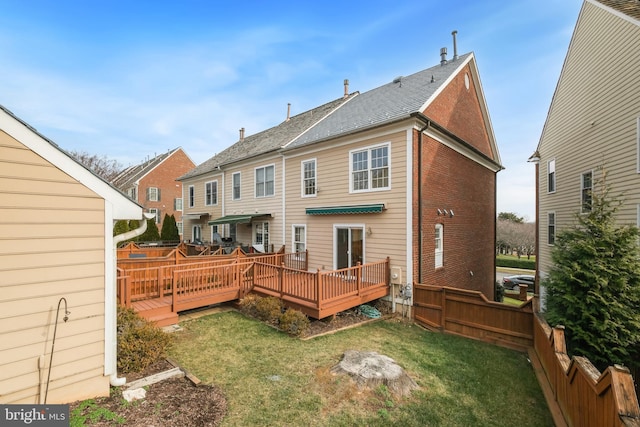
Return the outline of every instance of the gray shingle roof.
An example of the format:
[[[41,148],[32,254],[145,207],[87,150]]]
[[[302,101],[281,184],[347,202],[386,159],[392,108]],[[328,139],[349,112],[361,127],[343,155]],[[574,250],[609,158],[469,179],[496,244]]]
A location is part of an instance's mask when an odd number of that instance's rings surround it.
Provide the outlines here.
[[[425,104],[473,53],[468,53],[460,56],[456,61],[450,61],[443,65],[438,65],[405,77],[397,78],[387,84],[360,94],[306,133],[297,138],[286,148],[295,148],[329,138],[375,126],[407,117],[412,113],[420,112]]]
[[[597,0],[602,4],[612,8],[629,16],[637,20],[640,20],[640,1],[636,0]]]
[[[151,171],[171,155],[181,148],[179,147],[165,153],[158,155],[152,159],[133,166],[128,167],[119,174],[112,180],[112,184],[123,191],[125,191],[129,188],[134,185],[134,183]]]
[[[340,98],[315,108],[291,117],[278,125],[253,135],[247,136],[242,140],[237,142],[220,153],[207,160],[178,179],[181,180],[207,173],[225,165],[280,149],[298,137],[352,98],[356,97],[357,93]]]

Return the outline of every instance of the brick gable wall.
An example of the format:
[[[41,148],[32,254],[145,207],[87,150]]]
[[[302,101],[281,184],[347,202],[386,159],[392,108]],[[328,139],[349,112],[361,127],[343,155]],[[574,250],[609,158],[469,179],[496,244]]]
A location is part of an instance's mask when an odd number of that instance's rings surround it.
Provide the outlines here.
[[[182,184],[175,179],[194,169],[195,165],[182,150],[178,150],[143,178],[140,181],[138,188],[138,202],[147,210],[151,208],[155,208],[160,210],[160,222],[157,227],[161,231],[163,218],[166,214],[175,216],[176,222],[182,221],[182,211],[175,211],[174,206],[174,199],[178,198],[182,198]],[[161,192],[161,197],[159,202],[146,201],[147,188],[154,187],[160,188]]]
[[[494,291],[495,265],[494,251],[496,203],[495,195],[496,177],[494,173],[433,139],[423,135],[422,152],[422,183],[418,184],[418,132],[414,130],[414,190],[413,194],[414,218],[413,264],[415,281],[419,281],[419,243],[418,220],[422,221],[423,228],[422,239],[422,284],[441,285],[480,291],[492,300]],[[435,227],[436,223],[442,223],[444,232],[443,238],[444,246],[443,267],[435,269]],[[454,216],[438,215],[437,209],[455,212]],[[421,216],[418,210],[418,197],[421,191],[423,210]]]

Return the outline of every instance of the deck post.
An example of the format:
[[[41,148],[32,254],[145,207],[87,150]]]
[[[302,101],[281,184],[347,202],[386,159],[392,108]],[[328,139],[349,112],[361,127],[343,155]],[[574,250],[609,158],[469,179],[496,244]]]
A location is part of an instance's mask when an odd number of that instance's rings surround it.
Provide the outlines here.
[[[316,303],[318,310],[318,312],[321,312],[322,306],[321,308],[322,296],[323,298],[322,291],[322,286],[321,273],[319,268],[316,272],[315,277],[315,284],[317,291],[317,303]]]
[[[357,279],[357,295],[361,297],[361,286],[362,282],[363,268],[360,262],[357,262],[356,266],[357,268],[356,281]]]
[[[175,311],[177,296],[178,278],[178,274],[177,269],[173,271],[172,290],[172,295],[171,306],[172,312],[176,312]]]
[[[446,288],[442,286],[441,295],[442,300],[441,321],[441,327],[445,332],[446,330],[446,320],[445,322],[446,314]]]
[[[284,289],[284,263],[281,263],[279,267],[279,275],[278,273],[279,286],[280,298],[282,301],[284,293],[283,287]]]
[[[129,308],[132,306],[131,301],[131,277],[128,275],[124,277],[124,290],[123,288],[124,294],[124,300],[125,306]]]

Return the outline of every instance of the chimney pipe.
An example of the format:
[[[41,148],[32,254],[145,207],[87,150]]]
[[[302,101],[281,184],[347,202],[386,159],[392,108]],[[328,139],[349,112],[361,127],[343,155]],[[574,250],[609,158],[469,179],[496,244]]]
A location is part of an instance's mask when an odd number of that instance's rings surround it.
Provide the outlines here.
[[[240,136],[240,141],[242,142],[244,139],[245,128],[244,127],[239,130]]]
[[[291,103],[288,103],[287,113],[286,120],[287,121],[291,120],[290,119]]]
[[[446,47],[442,47],[440,50],[441,61],[441,65],[445,65],[447,62],[446,55],[447,57],[447,49]]]
[[[453,59],[454,61],[458,59],[457,49],[457,45],[456,40],[457,30],[455,30],[451,33],[453,37],[453,46],[454,52]]]
[[[344,98],[347,98],[349,94],[349,81],[348,79],[344,79]]]

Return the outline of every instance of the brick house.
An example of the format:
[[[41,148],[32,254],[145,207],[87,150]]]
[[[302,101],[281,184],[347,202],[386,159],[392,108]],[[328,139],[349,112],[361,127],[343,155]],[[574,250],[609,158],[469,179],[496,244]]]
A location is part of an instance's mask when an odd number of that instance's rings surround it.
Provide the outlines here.
[[[112,180],[112,184],[126,194],[133,200],[139,203],[147,211],[155,214],[157,227],[161,231],[163,218],[166,214],[175,216],[176,221],[180,235],[182,236],[182,187],[176,179],[195,167],[195,163],[187,155],[182,148],[178,147],[165,153],[158,155],[139,164],[127,168]]]
[[[348,84],[345,80],[344,96],[320,107],[322,114],[310,110],[293,117],[270,129],[241,140],[179,179],[184,185],[185,213],[193,212],[195,220],[185,228],[185,237],[190,239],[191,228],[210,226],[204,236],[213,231],[247,245],[259,246],[266,241],[276,249],[284,245],[290,250],[309,250],[309,265],[314,269],[338,269],[390,257],[392,284],[396,286],[416,282],[479,290],[493,299],[495,274],[496,173],[502,168],[474,56],[470,53],[448,60],[443,52],[440,64],[365,92],[348,94]],[[206,204],[206,184],[216,182],[216,204]],[[250,137],[251,151],[241,149]],[[315,117],[305,123],[302,117]]]

